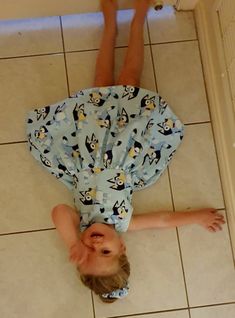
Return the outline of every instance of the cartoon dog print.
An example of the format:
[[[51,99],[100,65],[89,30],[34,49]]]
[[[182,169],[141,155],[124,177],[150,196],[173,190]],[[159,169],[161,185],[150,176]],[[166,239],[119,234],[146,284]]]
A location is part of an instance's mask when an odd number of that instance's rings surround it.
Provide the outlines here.
[[[98,139],[96,137],[94,133],[93,133],[90,139],[89,136],[86,136],[85,144],[87,149],[90,154],[93,154],[97,152],[99,145]]]
[[[65,110],[67,106],[65,102],[61,105],[58,105],[56,109],[52,120],[46,123],[46,125],[51,125],[55,123],[56,126],[60,126],[63,122],[68,123],[69,121],[65,112]]]
[[[170,118],[166,118],[163,123],[159,123],[158,126],[162,129],[158,130],[161,134],[165,135],[169,135],[177,133],[182,131],[182,126],[180,121],[178,120],[175,121]]]
[[[50,111],[50,107],[48,106],[38,109],[33,110],[36,112],[37,120],[38,121],[42,116],[42,119],[45,119],[48,115]]]
[[[89,93],[90,99],[88,102],[88,103],[92,103],[95,106],[99,107],[103,106],[104,102],[105,104],[105,99],[104,99],[102,94],[99,92],[92,92],[90,95]]]
[[[48,130],[46,127],[47,126],[42,126],[38,129],[40,130],[35,130],[34,135],[37,141],[38,140],[43,146],[47,147],[44,149],[44,153],[48,153],[50,151],[50,147],[52,144],[53,139]]]
[[[125,189],[126,177],[124,173],[117,173],[115,177],[112,178],[107,180],[108,182],[112,183],[112,186],[109,188],[120,191],[124,189]]]
[[[141,103],[141,107],[142,111],[141,112],[147,111],[151,111],[155,109],[156,107],[155,100],[155,96],[149,97],[148,93],[147,95],[142,98]]]
[[[142,131],[141,136],[143,136],[150,132],[151,129],[154,125],[154,120],[151,118],[148,122],[144,130]]]
[[[168,105],[164,99],[160,96],[159,97],[159,112],[161,116],[165,111]]]
[[[53,167],[52,166],[52,164],[50,160],[42,155],[41,153],[40,156],[40,157],[42,164],[49,168]]]
[[[128,96],[128,100],[130,100],[136,97],[137,96],[139,92],[139,88],[137,87],[132,86],[128,86],[124,85],[124,92],[122,96],[123,99],[124,97]]]
[[[32,136],[31,133],[29,133],[28,138],[29,146],[29,150],[32,151],[32,148],[36,149],[38,152],[38,149],[34,144],[32,140]]]
[[[93,205],[95,203],[96,195],[96,190],[91,188],[90,188],[86,191],[80,191],[78,192],[82,195],[82,199],[81,197],[80,200],[84,205]]]
[[[73,112],[73,117],[76,122],[79,121],[84,121],[86,119],[87,115],[85,112],[84,108],[84,104],[79,105],[77,104],[76,104],[74,109]]]
[[[168,149],[172,148],[171,147],[171,145],[167,144],[167,143],[163,141],[156,144],[152,144],[148,150],[147,154],[144,157],[143,164],[144,166],[145,161],[148,159],[150,165],[152,165],[153,162],[157,163],[160,160],[161,156],[161,152],[163,148]]]
[[[139,141],[134,140],[134,144],[133,145],[130,149],[128,153],[129,156],[134,159],[142,152],[143,148],[141,144],[142,143],[137,142]]]
[[[140,179],[136,182],[134,182],[134,186],[140,188],[144,187],[145,185],[145,181],[142,179]]]
[[[65,151],[65,153],[69,156],[67,157],[79,158],[77,157],[81,158],[78,144],[70,145],[69,146],[68,139],[66,136],[63,136],[62,141],[62,145]]]
[[[123,108],[122,107],[121,114],[120,114],[118,110],[118,126],[121,128],[125,126],[125,125],[129,123],[129,117],[125,109]]]
[[[108,130],[111,126],[111,119],[110,115],[106,112],[102,113],[99,117],[98,115],[97,124],[100,126],[98,127],[104,128],[108,128]]]
[[[103,160],[104,166],[107,168],[111,165],[113,157],[113,154],[111,149],[109,150],[107,150],[104,155]]]
[[[120,203],[120,205],[118,201],[116,201],[112,209],[113,211],[113,215],[118,217],[118,219],[123,219],[127,216],[128,212],[128,210],[125,206],[125,202],[124,200]]]

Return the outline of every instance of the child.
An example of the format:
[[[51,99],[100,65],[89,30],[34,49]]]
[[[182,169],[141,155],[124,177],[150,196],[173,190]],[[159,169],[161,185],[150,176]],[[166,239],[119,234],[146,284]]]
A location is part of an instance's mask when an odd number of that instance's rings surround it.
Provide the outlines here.
[[[198,224],[212,232],[222,229],[224,218],[212,208],[193,211],[172,213],[164,212],[132,215],[131,199],[133,191],[149,186],[158,179],[167,166],[183,137],[183,125],[173,113],[165,101],[154,92],[139,87],[144,55],[143,34],[144,20],[150,4],[151,0],[134,0],[135,14],[132,21],[128,51],[116,87],[113,78],[115,37],[117,32],[116,20],[117,0],[100,0],[104,20],[104,31],[96,65],[94,88],[85,89],[73,96],[53,105],[31,111],[29,115],[27,131],[30,150],[33,156],[72,191],[76,209],[60,203],[52,210],[52,219],[70,253],[70,259],[78,268],[83,283],[94,291],[104,302],[111,302],[126,295],[128,291],[128,280],[130,268],[126,255],[125,243],[120,235],[121,232],[152,228],[174,227],[193,223]]]

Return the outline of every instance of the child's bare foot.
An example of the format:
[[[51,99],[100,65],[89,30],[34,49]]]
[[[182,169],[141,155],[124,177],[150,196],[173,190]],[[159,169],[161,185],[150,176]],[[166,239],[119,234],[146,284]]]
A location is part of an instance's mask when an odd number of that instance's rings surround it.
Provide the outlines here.
[[[195,223],[196,223],[200,225],[206,229],[211,232],[215,232],[221,230],[222,230],[222,224],[224,224],[225,223],[224,216],[218,213],[217,210],[216,210],[212,208],[207,208],[205,209],[199,210],[195,212]]]
[[[109,28],[113,28],[113,26],[116,30],[117,26],[116,21],[116,16],[118,8],[118,4],[117,0],[100,0],[100,6],[103,13],[105,25],[106,26]]]

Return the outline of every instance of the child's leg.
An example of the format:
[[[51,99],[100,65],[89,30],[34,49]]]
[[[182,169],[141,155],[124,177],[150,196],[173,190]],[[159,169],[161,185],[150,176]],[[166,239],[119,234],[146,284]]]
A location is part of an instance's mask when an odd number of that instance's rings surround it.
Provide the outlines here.
[[[114,85],[114,77],[113,73],[114,69],[114,49],[117,29],[116,20],[117,0],[100,0],[100,3],[103,14],[104,20],[104,29],[100,47],[99,52],[97,57],[95,74],[94,87]]]
[[[143,28],[146,16],[151,0],[135,0],[135,7],[136,11],[131,24],[130,35],[128,49],[123,66],[118,79],[117,84],[126,85],[139,86],[141,74],[142,72],[144,60],[144,47]]]

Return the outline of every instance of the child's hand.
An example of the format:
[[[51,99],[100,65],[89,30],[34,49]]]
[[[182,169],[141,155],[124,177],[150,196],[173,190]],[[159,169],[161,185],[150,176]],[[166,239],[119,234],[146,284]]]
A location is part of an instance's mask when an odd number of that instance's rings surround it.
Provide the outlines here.
[[[196,213],[197,217],[196,223],[197,223],[211,232],[215,232],[221,230],[222,230],[222,226],[225,222],[224,217],[222,214],[218,213],[216,209],[210,208],[205,208],[207,209],[202,209],[197,211]]]
[[[77,264],[78,265],[82,263],[86,258],[87,256],[87,252],[83,245],[82,244],[80,240],[78,240],[75,244],[70,247],[70,253],[69,260],[73,263]]]

